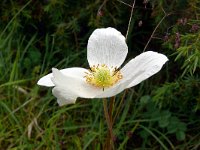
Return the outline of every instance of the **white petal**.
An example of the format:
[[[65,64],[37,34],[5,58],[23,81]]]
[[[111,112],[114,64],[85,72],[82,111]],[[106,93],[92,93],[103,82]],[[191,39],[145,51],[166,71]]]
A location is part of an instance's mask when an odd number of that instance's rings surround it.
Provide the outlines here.
[[[53,95],[57,98],[57,101],[60,107],[61,106],[68,104],[74,104],[76,100],[77,97],[69,91],[63,88],[58,86],[59,87],[54,87],[52,90]]]
[[[114,96],[118,94],[127,88],[130,83],[131,83],[134,78],[138,78],[138,76],[140,76],[143,72],[141,69],[140,71],[133,75],[132,74],[132,78],[122,78],[118,83],[111,87],[107,88],[105,88],[103,92],[99,93],[96,97],[95,95],[95,98],[103,98],[110,97]]]
[[[111,87],[103,89],[105,90],[100,92],[99,93],[99,94],[94,97],[96,98],[105,98],[114,96],[121,92],[125,89],[126,89],[127,85],[128,85],[127,82],[123,82],[125,81],[121,82]],[[129,81],[128,83],[130,83]]]
[[[55,86],[52,91],[53,91],[53,95],[57,98],[59,105],[63,105],[73,103],[76,101],[77,97],[88,98],[94,98],[102,89],[94,87],[95,86],[90,85],[86,82],[84,77],[85,73],[83,73],[88,71],[87,70],[82,68],[80,71],[80,72],[84,70],[84,72],[81,73],[79,77],[78,74],[74,75],[74,76],[66,74],[68,75],[66,75],[62,74],[58,69],[53,68],[52,70],[53,74],[52,80]]]
[[[112,28],[108,27],[110,28],[105,28],[97,29],[92,33],[88,41],[87,50],[87,57],[90,67],[91,67],[94,65],[98,65],[105,64],[109,67],[120,67],[121,65],[124,61],[128,52],[128,48],[126,42],[125,43],[125,38],[120,32],[113,28]]]
[[[128,88],[134,86],[138,84],[144,80],[150,77],[156,73],[161,70],[162,66],[168,61],[168,59],[165,55],[157,53],[158,52],[147,51],[149,52],[145,52],[136,57],[127,63],[121,70],[122,73],[124,78],[128,79],[132,79],[130,84],[126,87]],[[139,73],[140,71],[140,74],[139,75],[135,77],[135,75]]]
[[[71,68],[68,68],[59,70],[61,71],[61,73],[65,74],[63,75],[74,76],[79,76],[77,77],[81,76],[85,76],[85,73],[83,72],[87,72],[87,70],[83,68],[75,67]],[[37,83],[38,85],[50,87],[54,86],[53,81],[52,83],[51,79],[53,76],[53,74],[51,73],[45,76],[40,79],[39,80]]]
[[[157,52],[148,51],[148,52],[143,53],[133,59],[121,69],[121,73],[123,74],[123,78],[115,85],[113,87],[107,88],[102,92],[96,96],[94,97],[99,98],[111,97],[116,95],[121,92],[125,89],[133,86],[138,84],[144,80],[148,78],[159,71],[168,59],[165,55],[157,53]]]
[[[39,81],[37,83],[38,85],[43,86],[50,87],[54,86],[54,85],[51,80],[51,76],[52,78],[53,76],[52,73],[48,74],[39,79]]]

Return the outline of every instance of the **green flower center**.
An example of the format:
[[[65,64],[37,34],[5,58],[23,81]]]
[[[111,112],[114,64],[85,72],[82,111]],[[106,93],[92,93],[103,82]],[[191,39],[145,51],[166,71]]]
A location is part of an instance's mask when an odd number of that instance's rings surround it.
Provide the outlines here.
[[[122,79],[122,75],[119,70],[118,72],[116,69],[117,68],[110,69],[105,65],[104,64],[100,66],[99,65],[95,66],[92,67],[90,71],[90,73],[86,73],[85,79],[86,77],[86,82],[97,87],[103,88],[103,89],[107,87],[113,86],[116,83],[121,79]]]

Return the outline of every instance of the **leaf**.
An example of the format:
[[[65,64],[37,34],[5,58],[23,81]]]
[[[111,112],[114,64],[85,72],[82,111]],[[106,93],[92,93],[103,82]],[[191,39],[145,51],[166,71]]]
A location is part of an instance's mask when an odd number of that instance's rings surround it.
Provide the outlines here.
[[[169,119],[165,117],[163,119],[162,117],[159,121],[159,127],[163,128],[167,127],[169,123]]]
[[[169,120],[171,116],[171,113],[168,111],[162,111],[160,114],[159,127],[164,128],[168,126],[169,124]]]
[[[150,97],[149,95],[144,95],[146,96],[142,96],[140,99],[140,104],[141,106],[145,105],[149,103]]]
[[[185,132],[179,130],[176,132],[176,136],[177,140],[182,141],[185,139]]]
[[[184,131],[188,130],[187,129],[186,124],[182,122],[181,121],[178,125],[179,130]]]
[[[150,135],[146,130],[143,130],[139,132],[140,136],[144,139],[147,139]]]
[[[177,125],[180,121],[179,120],[177,117],[171,117],[170,120],[170,122],[168,126],[167,127],[168,132],[170,133],[174,133],[178,130]]]
[[[194,65],[193,69],[193,73],[194,73],[198,65],[199,58],[197,57],[195,57]]]

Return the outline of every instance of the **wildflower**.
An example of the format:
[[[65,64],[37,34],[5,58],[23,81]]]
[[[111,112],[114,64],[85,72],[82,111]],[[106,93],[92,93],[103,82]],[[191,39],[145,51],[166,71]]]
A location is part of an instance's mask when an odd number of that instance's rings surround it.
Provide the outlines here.
[[[181,33],[177,32],[175,38],[175,42],[174,46],[176,49],[180,47],[180,42],[181,42],[180,38],[180,34]]]
[[[186,24],[188,20],[187,18],[181,18],[177,20],[177,23],[180,25],[186,25]]]
[[[200,28],[199,25],[195,24],[193,24],[190,30],[190,32],[197,32],[199,29]]]
[[[59,106],[76,102],[77,97],[88,98],[100,98],[111,97],[123,91],[124,89],[132,87],[138,84],[144,80],[148,78],[159,71],[168,59],[165,55],[157,53],[158,52],[148,51],[143,53],[131,60],[121,69],[119,69],[126,57],[128,52],[128,48],[126,43],[125,38],[120,32],[113,28],[105,28],[97,29],[93,32],[88,41],[87,50],[87,58],[90,68],[90,70],[78,67],[68,68],[60,70],[53,68],[51,73],[43,77],[39,80],[37,84],[42,86],[53,87],[52,92],[57,99]]]

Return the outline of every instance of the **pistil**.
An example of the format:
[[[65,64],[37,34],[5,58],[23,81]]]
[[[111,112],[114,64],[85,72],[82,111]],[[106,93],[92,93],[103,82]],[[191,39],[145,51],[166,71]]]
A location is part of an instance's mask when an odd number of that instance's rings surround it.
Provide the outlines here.
[[[86,77],[86,82],[92,85],[97,87],[105,89],[104,88],[110,87],[117,83],[119,80],[123,78],[123,77],[120,71],[119,72],[116,68],[110,67],[112,68],[109,68],[104,64],[100,65],[99,65],[91,67],[91,69],[89,73],[86,73],[85,79]]]

